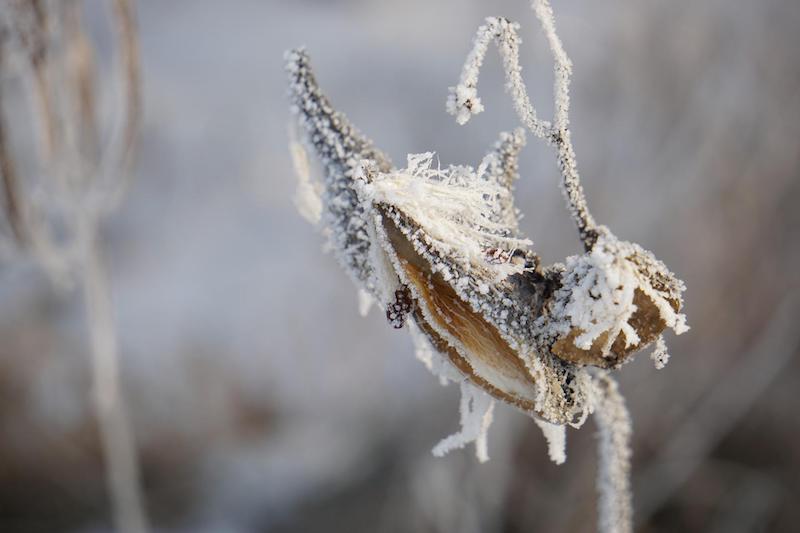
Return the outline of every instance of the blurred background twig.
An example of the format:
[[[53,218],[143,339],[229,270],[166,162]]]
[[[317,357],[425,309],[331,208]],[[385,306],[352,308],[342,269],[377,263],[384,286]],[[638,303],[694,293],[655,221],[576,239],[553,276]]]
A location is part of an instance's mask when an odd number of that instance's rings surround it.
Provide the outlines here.
[[[106,144],[105,131],[99,129],[94,46],[83,27],[84,1],[19,0],[3,6],[1,76],[33,89],[29,105],[16,120],[25,119],[39,124],[31,142],[39,147],[36,164],[26,168],[21,182],[7,132],[14,133],[16,122],[0,117],[0,167],[3,173],[6,213],[19,252],[30,254],[58,286],[67,287],[75,283],[82,287],[90,341],[92,390],[115,530],[127,533],[140,533],[149,529],[141,495],[137,454],[120,385],[118,344],[109,278],[102,256],[99,230],[104,215],[116,208],[123,185],[127,181],[138,132],[139,102],[138,46],[132,6],[128,0],[115,0],[112,29],[119,37],[117,48],[123,64],[121,80],[117,82],[123,104],[114,109],[122,118],[121,135]],[[108,153],[118,152],[117,161],[108,161]]]

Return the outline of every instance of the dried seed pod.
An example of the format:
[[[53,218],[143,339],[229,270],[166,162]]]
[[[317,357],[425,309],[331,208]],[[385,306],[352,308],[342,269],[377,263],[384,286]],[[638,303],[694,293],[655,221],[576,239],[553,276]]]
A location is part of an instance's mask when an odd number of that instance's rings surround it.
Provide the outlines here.
[[[604,227],[593,227],[595,245],[583,255],[568,258],[566,265],[542,269],[529,241],[520,234],[512,188],[517,175],[517,156],[525,141],[522,131],[501,135],[500,141],[476,169],[464,166],[441,168],[433,165],[433,153],[409,156],[407,169],[388,169],[387,159],[362,136],[331,106],[316,84],[304,51],[288,54],[293,99],[312,146],[325,163],[327,193],[324,198],[333,243],[357,284],[383,304],[390,323],[399,329],[410,314],[432,345],[467,379],[493,397],[554,423],[580,425],[591,409],[590,377],[585,371],[585,366],[614,367],[657,338],[666,327],[681,328],[680,295],[683,287],[657,259],[637,246],[618,240]]]
[[[414,315],[417,325],[429,338],[432,345],[446,357],[468,379],[494,397],[529,412],[535,412],[536,396],[535,383],[524,362],[501,336],[496,328],[458,296],[455,291],[443,278],[443,274],[432,272],[430,264],[418,253],[390,216],[383,216],[384,229],[402,271],[402,276],[408,283],[417,303]]]
[[[553,338],[550,344],[552,352],[560,358],[572,363],[609,368],[616,367],[628,360],[631,355],[656,340],[667,327],[679,334],[687,330],[684,316],[679,313],[682,303],[683,284],[659,261],[649,252],[634,244],[618,240],[604,228],[600,228],[600,235],[592,251],[582,255],[569,258],[565,272],[561,275],[561,284],[547,308],[549,328],[545,333]]]
[[[555,149],[567,203],[586,253],[543,269],[528,240],[520,234],[513,194],[518,152],[526,141],[521,130],[505,135],[475,170],[467,166],[433,167],[433,153],[409,155],[406,169],[393,169],[386,158],[352,128],[319,91],[303,50],[287,54],[293,102],[310,141],[325,166],[327,225],[334,248],[356,284],[386,307],[389,321],[401,328],[410,312],[414,319],[410,327],[419,359],[445,383],[458,380],[462,391],[460,432],[443,440],[433,449],[436,456],[474,441],[479,461],[487,460],[485,432],[492,419],[493,397],[535,416],[550,444],[550,455],[558,464],[564,460],[564,424],[579,426],[596,409],[600,433],[601,530],[627,532],[632,530],[629,482],[631,422],[615,383],[604,369],[619,366],[638,350],[658,339],[653,361],[662,366],[668,357],[661,334],[668,326],[679,334],[687,329],[681,310],[684,286],[660,261],[637,245],[619,240],[591,217],[583,192],[569,130],[569,87],[572,65],[555,30],[552,8],[547,0],[533,0],[532,6],[546,36],[554,61],[554,121],[540,120],[523,84],[519,62],[518,25],[502,18],[490,18],[480,27],[457,86],[452,88],[446,107],[462,124],[484,109],[476,90],[479,71],[490,43],[495,41],[503,60],[508,90],[523,126]]]

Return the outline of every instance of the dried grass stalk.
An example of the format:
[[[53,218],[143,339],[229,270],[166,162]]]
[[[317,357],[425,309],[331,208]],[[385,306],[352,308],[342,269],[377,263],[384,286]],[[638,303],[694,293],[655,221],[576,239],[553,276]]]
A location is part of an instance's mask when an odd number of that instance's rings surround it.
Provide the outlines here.
[[[97,75],[94,48],[83,27],[82,14],[85,6],[81,0],[17,0],[1,12],[0,66],[4,77],[19,79],[33,90],[27,111],[40,124],[35,142],[39,148],[38,168],[25,176],[17,176],[4,115],[0,112],[0,164],[5,201],[5,211],[17,242],[34,257],[58,285],[80,284],[84,296],[89,331],[93,392],[115,528],[123,533],[141,533],[149,529],[141,491],[136,448],[121,387],[119,349],[113,311],[112,291],[99,240],[101,220],[116,207],[130,178],[141,114],[140,73],[137,34],[132,0],[114,0],[113,27],[118,39],[117,54],[121,68],[116,79],[121,104],[121,126],[116,133],[112,127],[110,144],[103,145],[95,86]]]

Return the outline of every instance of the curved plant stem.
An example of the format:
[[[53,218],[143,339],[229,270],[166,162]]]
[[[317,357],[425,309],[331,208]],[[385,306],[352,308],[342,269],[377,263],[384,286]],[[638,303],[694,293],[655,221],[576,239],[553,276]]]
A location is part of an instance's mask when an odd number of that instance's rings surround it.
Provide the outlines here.
[[[619,391],[616,381],[604,372],[598,376],[599,399],[595,414],[595,420],[598,427],[598,465],[597,488],[599,494],[598,513],[598,530],[602,533],[632,533],[633,515],[632,494],[630,484],[630,470],[631,452],[630,443],[632,431],[630,416],[623,397]]]
[[[95,235],[89,234],[84,242],[84,264],[81,272],[91,346],[92,377],[95,405],[116,531],[124,533],[141,533],[149,530],[142,500],[136,451],[123,394],[120,386],[118,342],[113,317],[113,308],[108,274],[104,265]]]

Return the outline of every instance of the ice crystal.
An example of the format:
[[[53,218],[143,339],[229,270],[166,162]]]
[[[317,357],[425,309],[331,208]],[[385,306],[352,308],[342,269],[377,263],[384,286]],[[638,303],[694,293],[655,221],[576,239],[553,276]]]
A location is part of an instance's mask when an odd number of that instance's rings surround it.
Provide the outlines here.
[[[509,260],[490,263],[487,250],[512,250],[528,248],[532,241],[513,236],[514,231],[503,213],[511,201],[509,190],[489,178],[485,171],[479,176],[471,167],[454,166],[444,170],[433,166],[433,153],[408,155],[408,168],[399,171],[375,174],[363,189],[363,197],[368,202],[392,207],[413,221],[425,231],[429,243],[441,255],[468,267],[492,271],[500,280],[519,268]]]
[[[654,363],[656,369],[660,370],[665,367],[670,357],[663,336],[660,335],[657,339],[655,345],[654,349],[650,356]]]
[[[558,425],[539,419],[534,419],[535,422],[542,431],[548,446],[548,454],[551,460],[557,464],[563,464],[566,460],[566,429],[564,425]]]
[[[465,380],[460,383],[461,390],[460,413],[460,420],[461,430],[439,442],[433,449],[433,455],[440,457],[455,449],[462,448],[471,442],[475,443],[477,459],[481,462],[488,462],[487,433],[493,419],[494,400],[487,394]]]

